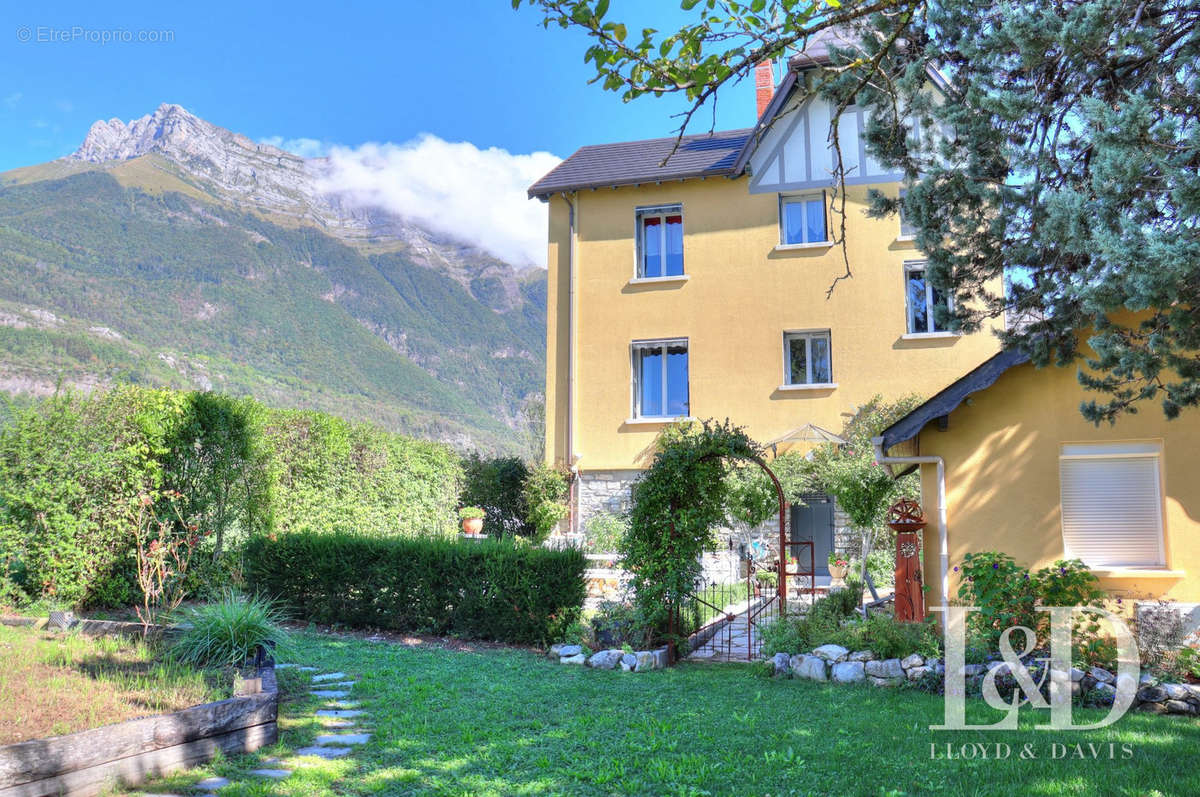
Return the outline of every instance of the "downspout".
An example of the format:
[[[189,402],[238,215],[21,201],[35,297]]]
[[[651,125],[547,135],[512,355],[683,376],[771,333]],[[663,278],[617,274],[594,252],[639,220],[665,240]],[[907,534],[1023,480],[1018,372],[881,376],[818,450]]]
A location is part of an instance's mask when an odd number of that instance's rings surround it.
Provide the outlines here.
[[[936,464],[938,528],[940,550],[941,588],[942,606],[949,606],[949,567],[945,467],[943,457],[936,456],[888,457],[883,453],[883,437],[874,437],[872,440],[876,461],[882,465]]]
[[[568,205],[570,234],[569,260],[568,315],[568,374],[567,397],[566,442],[567,465],[572,475],[574,498],[571,515],[571,535],[579,535],[579,458],[575,448],[575,409],[577,362],[576,351],[577,319],[576,296],[578,249],[578,195],[573,200],[564,192],[563,196]]]

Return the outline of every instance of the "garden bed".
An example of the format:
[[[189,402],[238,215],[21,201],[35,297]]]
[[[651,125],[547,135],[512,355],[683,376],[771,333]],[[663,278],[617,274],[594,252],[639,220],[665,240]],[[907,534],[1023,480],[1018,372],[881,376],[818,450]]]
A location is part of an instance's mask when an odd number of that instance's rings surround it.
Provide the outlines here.
[[[89,638],[81,634],[0,626],[0,708],[0,746],[47,736],[56,736],[157,713],[170,712],[231,696],[231,678],[220,684],[216,674],[207,674],[159,660],[148,645],[138,641],[108,637]]]

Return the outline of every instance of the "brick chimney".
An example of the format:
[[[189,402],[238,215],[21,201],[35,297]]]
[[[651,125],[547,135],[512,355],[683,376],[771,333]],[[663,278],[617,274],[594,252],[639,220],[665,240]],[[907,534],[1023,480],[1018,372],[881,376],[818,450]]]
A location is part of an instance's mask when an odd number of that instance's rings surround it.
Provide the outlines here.
[[[773,97],[774,91],[774,83],[773,62],[768,59],[757,64],[755,68],[755,80],[757,107],[757,117],[761,118]]]

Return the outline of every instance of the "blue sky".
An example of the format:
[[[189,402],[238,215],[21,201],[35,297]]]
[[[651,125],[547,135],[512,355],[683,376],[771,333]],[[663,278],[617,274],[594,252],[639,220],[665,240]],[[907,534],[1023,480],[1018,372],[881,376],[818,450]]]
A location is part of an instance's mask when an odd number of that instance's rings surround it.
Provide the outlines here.
[[[578,33],[543,29],[534,10],[513,11],[508,0],[466,0],[460,3],[413,2],[252,4],[135,2],[99,3],[7,4],[0,20],[0,170],[46,161],[72,152],[96,118],[138,118],[165,102],[177,103],[207,120],[257,139],[307,139],[352,147],[368,142],[408,143],[424,132],[450,142],[464,141],[517,154],[545,151],[564,157],[582,144],[670,134],[681,101],[647,99],[624,105],[617,96],[586,84],[592,69],[581,61],[586,39]],[[662,27],[683,17],[675,0],[616,0],[611,16]],[[753,122],[753,88],[748,80],[722,97],[718,127],[740,127]],[[109,31],[169,32],[170,42],[88,42]]]

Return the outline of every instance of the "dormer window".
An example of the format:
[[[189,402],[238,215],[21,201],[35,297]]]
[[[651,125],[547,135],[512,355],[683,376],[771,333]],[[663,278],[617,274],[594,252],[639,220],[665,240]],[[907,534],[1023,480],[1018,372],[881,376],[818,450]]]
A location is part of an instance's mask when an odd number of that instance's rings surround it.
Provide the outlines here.
[[[681,205],[669,205],[637,209],[636,213],[637,233],[637,279],[651,279],[682,276],[684,272],[683,261],[683,226]]]
[[[827,227],[825,197],[823,193],[795,196],[781,195],[780,200],[780,243],[784,246],[788,246],[829,243],[829,236]]]

